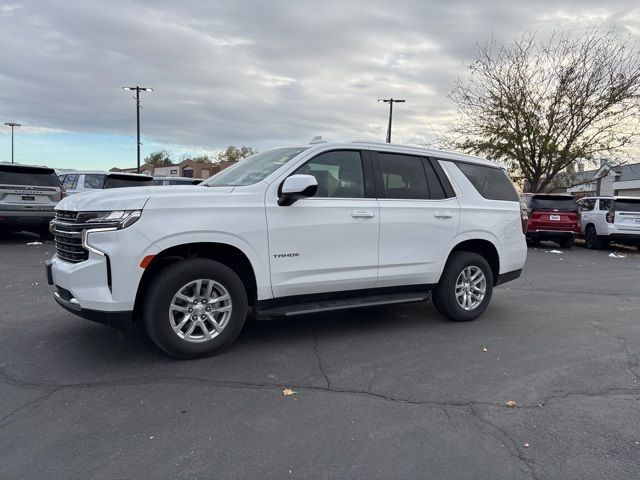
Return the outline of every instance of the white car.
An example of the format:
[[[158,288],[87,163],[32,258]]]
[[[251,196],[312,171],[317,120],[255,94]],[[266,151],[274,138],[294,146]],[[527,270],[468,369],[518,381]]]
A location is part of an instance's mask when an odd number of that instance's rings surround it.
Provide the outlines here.
[[[605,248],[611,242],[634,245],[640,250],[640,197],[606,196],[608,197],[584,197],[577,202],[581,213],[581,232],[585,239],[586,248],[596,249]]]
[[[88,191],[115,188],[119,188],[137,186],[147,186],[154,185],[154,179],[150,176],[132,173],[111,172],[97,171],[74,171],[58,174],[60,182],[64,188],[67,195],[71,195]]]
[[[427,300],[431,293],[437,310],[455,321],[474,320],[487,309],[495,285],[518,278],[525,263],[527,248],[523,231],[519,196],[504,170],[489,161],[464,155],[386,144],[358,143],[323,144],[271,150],[248,157],[197,186],[121,189],[71,196],[59,203],[52,227],[58,251],[47,264],[49,283],[55,286],[55,299],[61,306],[82,317],[122,328],[139,317],[153,341],[162,349],[175,357],[190,358],[213,354],[233,342],[242,328],[249,308],[264,318]]]

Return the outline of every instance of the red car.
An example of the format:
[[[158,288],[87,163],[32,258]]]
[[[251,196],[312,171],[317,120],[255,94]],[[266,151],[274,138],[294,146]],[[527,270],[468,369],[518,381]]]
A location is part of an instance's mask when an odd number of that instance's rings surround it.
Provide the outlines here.
[[[522,202],[528,207],[528,220],[526,236],[529,245],[536,245],[542,240],[549,240],[557,242],[563,248],[570,248],[573,244],[576,235],[580,233],[580,216],[578,206],[573,196],[557,194],[525,194],[521,195]]]

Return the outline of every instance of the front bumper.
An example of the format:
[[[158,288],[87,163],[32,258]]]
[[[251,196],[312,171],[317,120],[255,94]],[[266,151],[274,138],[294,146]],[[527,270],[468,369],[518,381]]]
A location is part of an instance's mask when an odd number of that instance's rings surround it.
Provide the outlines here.
[[[53,278],[52,265],[52,261],[45,262],[46,274],[48,284],[55,287],[54,298],[57,303],[66,310],[78,316],[92,321],[119,329],[128,329],[132,321],[133,314],[133,310],[114,311],[95,310],[81,307],[79,302],[70,291],[63,288],[55,284]]]

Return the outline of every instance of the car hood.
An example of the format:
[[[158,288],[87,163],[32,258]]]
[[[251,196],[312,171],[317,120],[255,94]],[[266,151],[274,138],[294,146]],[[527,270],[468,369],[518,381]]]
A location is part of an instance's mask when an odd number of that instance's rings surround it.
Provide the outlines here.
[[[56,205],[56,210],[81,211],[137,210],[142,209],[148,200],[153,197],[190,196],[188,195],[198,196],[204,193],[230,193],[234,187],[205,187],[188,185],[186,186],[166,186],[132,187],[98,190],[76,194],[66,197]]]

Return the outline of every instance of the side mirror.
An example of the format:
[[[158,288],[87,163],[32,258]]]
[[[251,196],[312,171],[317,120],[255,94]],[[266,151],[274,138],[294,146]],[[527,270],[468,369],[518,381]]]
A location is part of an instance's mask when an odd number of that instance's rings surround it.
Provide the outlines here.
[[[282,184],[280,196],[278,200],[278,205],[283,206],[287,206],[291,205],[300,198],[309,197],[315,195],[318,189],[317,179],[312,175],[296,174],[286,178]]]

